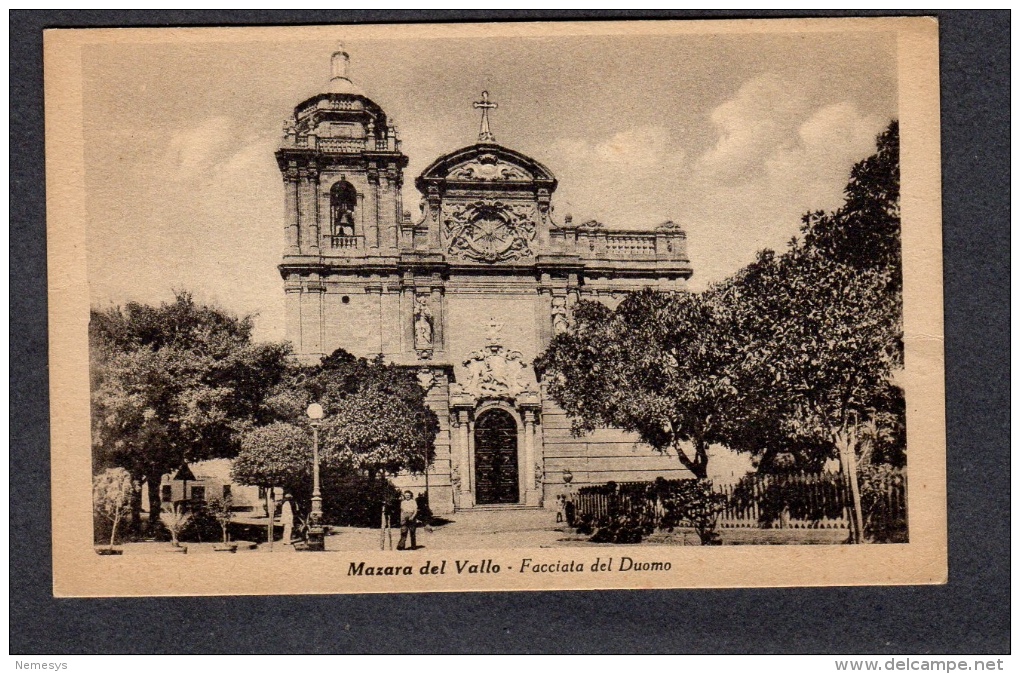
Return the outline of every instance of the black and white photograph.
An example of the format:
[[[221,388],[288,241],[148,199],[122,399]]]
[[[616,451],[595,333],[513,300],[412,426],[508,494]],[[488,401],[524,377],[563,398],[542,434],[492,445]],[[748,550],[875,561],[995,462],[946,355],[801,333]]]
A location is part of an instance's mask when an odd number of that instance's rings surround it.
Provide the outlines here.
[[[937,23],[913,18],[612,23],[55,30],[45,38],[49,215],[54,444],[54,591],[60,596],[314,593],[932,583],[946,582],[946,539],[937,44]]]

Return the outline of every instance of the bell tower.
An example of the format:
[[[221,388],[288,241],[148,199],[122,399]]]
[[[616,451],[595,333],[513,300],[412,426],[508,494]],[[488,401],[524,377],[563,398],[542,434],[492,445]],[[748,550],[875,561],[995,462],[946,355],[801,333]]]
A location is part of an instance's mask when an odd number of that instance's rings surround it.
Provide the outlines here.
[[[309,256],[395,254],[402,217],[401,188],[408,159],[401,151],[396,129],[380,106],[371,100],[350,78],[350,57],[342,45],[331,56],[331,76],[323,91],[299,104],[284,125],[284,137],[276,158],[284,180],[286,216],[285,226],[286,244],[284,264],[299,261],[307,266]]]

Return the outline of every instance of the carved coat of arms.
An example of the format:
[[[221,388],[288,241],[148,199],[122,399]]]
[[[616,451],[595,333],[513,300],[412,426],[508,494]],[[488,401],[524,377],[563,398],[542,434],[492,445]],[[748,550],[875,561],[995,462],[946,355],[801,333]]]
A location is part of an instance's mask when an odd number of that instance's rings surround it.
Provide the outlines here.
[[[506,349],[499,345],[491,344],[483,349],[471,353],[463,363],[468,375],[459,390],[479,398],[490,398],[497,397],[514,398],[532,388],[527,367],[520,352]]]
[[[463,258],[490,263],[509,261],[532,255],[532,246],[536,234],[533,205],[510,203],[494,199],[484,199],[465,203],[452,204],[444,207],[444,231],[449,253]]]

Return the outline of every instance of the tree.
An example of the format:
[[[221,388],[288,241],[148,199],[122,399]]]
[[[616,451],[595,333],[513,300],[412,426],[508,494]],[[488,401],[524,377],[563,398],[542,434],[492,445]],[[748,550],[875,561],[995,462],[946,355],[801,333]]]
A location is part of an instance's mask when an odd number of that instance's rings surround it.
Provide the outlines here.
[[[882,456],[894,458],[904,439],[902,391],[893,384],[893,375],[903,364],[901,271],[900,267],[898,126],[895,120],[877,140],[878,152],[853,167],[844,205],[835,212],[806,214],[802,225],[803,241],[794,240],[783,255],[763,250],[756,261],[712,291],[724,296],[731,333],[740,335],[741,356],[735,361],[734,384],[749,402],[733,408],[738,414],[725,435],[728,444],[733,448],[765,451],[791,447],[817,464],[858,436],[862,426],[868,433],[870,444]]]
[[[845,433],[853,415],[862,416],[888,393],[890,373],[901,365],[900,316],[885,290],[889,280],[883,271],[862,271],[826,258],[811,249],[797,248],[779,257],[767,252],[734,279],[729,291],[733,331],[741,335],[741,355],[731,371],[735,387],[754,404],[740,405],[744,417],[730,427],[757,426],[755,435],[735,431],[726,441],[737,449],[765,449],[745,446],[749,437],[761,437],[765,424],[775,431],[773,438],[809,446],[831,446]]]
[[[306,383],[310,397],[323,405],[325,412],[321,433],[324,457],[328,465],[363,471],[371,475],[395,474],[403,470],[422,473],[434,457],[434,441],[439,429],[438,417],[426,404],[426,393],[411,369],[385,364],[381,356],[372,360],[354,359],[344,352],[334,352]]]
[[[149,482],[149,511],[154,517],[161,507],[158,489],[162,475],[178,468],[183,462],[236,455],[243,431],[272,419],[273,411],[266,406],[267,397],[286,372],[289,349],[285,344],[257,344],[252,339],[253,317],[238,318],[213,307],[197,305],[187,292],[178,293],[173,301],[156,307],[130,302],[124,307],[92,311],[89,329],[92,396],[92,434],[94,471],[109,466],[124,466],[136,480]]]
[[[252,429],[243,436],[241,449],[233,463],[231,471],[232,479],[240,484],[259,486],[266,490],[268,520],[267,525],[267,540],[271,543],[273,539],[275,511],[269,497],[269,490],[278,487],[298,496],[298,502],[303,502],[305,494],[310,496],[313,453],[310,429],[288,422],[276,422],[267,426]]]
[[[130,515],[131,502],[135,489],[135,485],[128,471],[122,468],[109,468],[93,478],[93,498],[94,508],[96,512],[110,521],[112,526],[110,540],[110,546],[114,546],[118,526],[122,519]]]
[[[661,452],[673,448],[682,464],[698,478],[707,477],[708,445],[718,440],[724,413],[735,397],[728,373],[735,345],[720,317],[716,296],[643,290],[628,297],[614,311],[598,302],[581,301],[575,306],[573,326],[568,332],[558,335],[535,362],[551,397],[567,412],[578,435],[604,425],[638,433],[642,440]]]
[[[222,531],[222,543],[226,545],[229,541],[228,529],[233,516],[233,498],[228,495],[221,499],[217,498],[212,499],[209,504],[209,511],[219,524]]]
[[[380,491],[386,487],[385,477],[406,470],[422,473],[434,457],[434,441],[439,429],[438,418],[426,404],[425,393],[412,370],[384,363],[381,357],[370,360],[357,358],[342,350],[338,350],[313,367],[296,367],[265,403],[280,420],[264,427],[251,429],[243,436],[241,450],[234,462],[233,475],[238,482],[266,487],[280,486],[294,494],[298,503],[305,503],[311,494],[312,433],[306,413],[308,403],[317,402],[324,407],[325,416],[319,429],[322,485],[339,484],[345,476],[360,474],[381,482]],[[328,512],[332,496],[324,491],[324,507]]]
[[[240,451],[232,463],[231,479],[240,484],[258,486],[266,489],[280,487],[292,493],[310,493],[312,462],[312,440],[310,430],[293,423],[285,422],[276,422],[267,426],[252,429],[243,435]]]
[[[806,214],[801,222],[805,246],[816,250],[828,258],[861,269],[886,269],[891,273],[892,291],[898,291],[902,284],[901,273],[899,134],[898,121],[894,120],[876,139],[877,152],[852,167],[850,179],[844,191],[845,197],[844,205],[833,213],[816,212]]]

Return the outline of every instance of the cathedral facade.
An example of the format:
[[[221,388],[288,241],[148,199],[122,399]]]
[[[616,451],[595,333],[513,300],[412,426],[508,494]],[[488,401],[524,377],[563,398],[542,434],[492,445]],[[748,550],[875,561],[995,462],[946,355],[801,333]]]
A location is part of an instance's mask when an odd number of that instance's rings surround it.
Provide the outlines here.
[[[286,124],[282,145],[276,154],[286,189],[286,248],[279,269],[285,285],[287,337],[301,360],[312,363],[340,347],[359,357],[383,354],[387,361],[414,369],[442,426],[428,476],[401,476],[399,484],[427,490],[434,513],[481,507],[550,507],[559,493],[588,484],[686,477],[675,455],[662,455],[623,431],[604,428],[581,438],[571,436],[569,419],[544,392],[531,364],[555,334],[569,328],[572,305],[580,299],[595,299],[614,305],[628,293],[645,287],[682,291],[691,273],[684,230],[669,221],[649,231],[614,230],[596,222],[553,221],[552,201],[558,181],[542,163],[497,143],[488,126],[488,111],[495,106],[485,92],[476,104],[482,118],[478,142],[439,157],[414,180],[422,199],[422,218],[413,220],[400,199],[408,160],[387,114],[347,77],[347,53],[333,54],[332,77],[323,92],[299,104]]]

